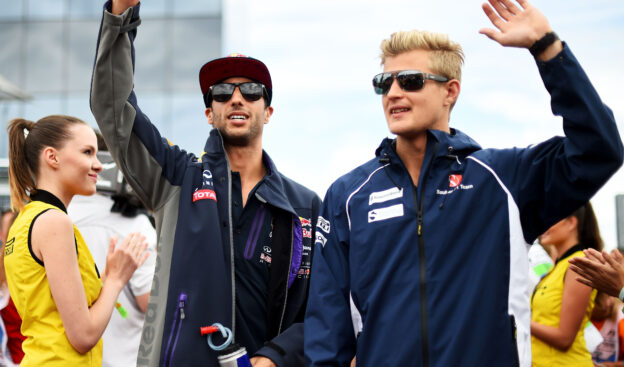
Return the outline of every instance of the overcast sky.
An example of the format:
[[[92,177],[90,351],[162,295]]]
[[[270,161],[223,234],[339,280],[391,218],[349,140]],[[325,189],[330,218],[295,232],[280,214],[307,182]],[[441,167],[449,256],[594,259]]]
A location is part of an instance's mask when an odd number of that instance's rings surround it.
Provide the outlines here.
[[[270,70],[273,80],[275,113],[265,129],[264,146],[282,172],[314,190],[322,197],[331,182],[374,156],[374,151],[384,136],[391,136],[386,126],[379,97],[374,94],[371,85],[372,76],[381,70],[378,56],[380,41],[396,30],[420,29],[447,33],[463,46],[466,56],[460,97],[451,116],[451,126],[467,133],[484,147],[523,147],[563,133],[560,119],[551,115],[549,97],[540,79],[534,62],[528,51],[503,47],[477,32],[480,28],[491,26],[478,1],[332,0],[224,0],[224,54],[238,52],[264,60]],[[620,131],[624,131],[624,103],[620,91],[624,81],[624,51],[622,45],[624,34],[624,0],[540,0],[533,2],[548,18],[552,27],[568,44],[585,69],[605,103],[614,110]],[[615,247],[616,239],[614,195],[624,192],[624,174],[621,169],[592,200],[598,216],[603,236],[608,248]]]

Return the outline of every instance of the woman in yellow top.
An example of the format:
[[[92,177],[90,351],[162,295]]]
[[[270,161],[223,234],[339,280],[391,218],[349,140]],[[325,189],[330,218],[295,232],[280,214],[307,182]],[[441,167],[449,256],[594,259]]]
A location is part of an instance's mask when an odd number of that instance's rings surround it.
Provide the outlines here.
[[[551,270],[538,284],[531,299],[532,317],[531,325],[533,366],[541,366],[554,367],[558,366],[593,367],[591,356],[585,345],[584,329],[589,320],[597,291],[575,280],[576,276],[572,271],[568,271],[569,259],[583,255],[582,249],[593,248],[601,252],[603,246],[594,212],[589,201],[568,217],[555,224],[540,236],[540,242],[547,245],[552,245],[557,255],[555,266]]]
[[[23,343],[24,357],[20,366],[101,366],[102,352],[101,336],[109,320],[119,294],[135,270],[147,258],[145,239],[139,234],[132,234],[116,246],[116,239],[111,239],[105,270],[101,278],[84,240],[65,212],[74,194],[89,195],[95,192],[98,172],[103,168],[96,157],[97,147],[96,137],[92,128],[84,122],[73,117],[56,115],[46,117],[35,123],[22,119],[14,119],[9,124],[9,173],[12,209],[21,211],[10,229],[5,249],[5,266],[10,293],[22,320],[21,330],[26,339]]]

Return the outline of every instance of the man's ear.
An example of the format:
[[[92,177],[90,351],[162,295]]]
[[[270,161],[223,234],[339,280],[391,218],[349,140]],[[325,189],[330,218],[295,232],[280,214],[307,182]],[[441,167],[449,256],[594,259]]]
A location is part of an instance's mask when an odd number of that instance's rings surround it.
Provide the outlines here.
[[[208,122],[212,127],[213,125],[213,113],[211,108],[209,107],[205,109],[205,114],[208,120]]]
[[[455,79],[451,79],[451,80],[445,83],[445,87],[446,95],[445,104],[449,105],[453,105],[457,100],[461,89],[460,83],[459,81]]]
[[[58,152],[55,148],[51,147],[48,146],[43,149],[42,156],[43,163],[50,167],[55,168],[59,168],[57,167],[61,164],[60,163],[58,156]]]
[[[274,110],[272,106],[269,106],[265,108],[265,117],[264,124],[268,124],[271,116],[272,116]]]

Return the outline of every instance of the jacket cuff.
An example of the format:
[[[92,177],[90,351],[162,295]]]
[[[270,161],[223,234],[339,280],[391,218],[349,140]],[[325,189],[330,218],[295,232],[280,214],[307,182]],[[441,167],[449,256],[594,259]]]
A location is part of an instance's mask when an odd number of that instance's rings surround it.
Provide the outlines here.
[[[264,344],[264,346],[255,353],[254,356],[262,356],[270,359],[278,367],[285,366],[285,361],[286,351],[280,346],[276,344],[271,341],[269,341]]]

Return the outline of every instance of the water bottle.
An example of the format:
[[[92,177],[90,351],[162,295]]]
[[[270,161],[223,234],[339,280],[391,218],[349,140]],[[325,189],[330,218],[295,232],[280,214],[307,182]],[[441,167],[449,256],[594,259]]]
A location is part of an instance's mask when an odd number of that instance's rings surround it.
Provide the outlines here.
[[[233,343],[225,349],[219,353],[218,360],[220,367],[251,367],[251,363],[248,355],[245,348],[235,343]]]

